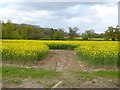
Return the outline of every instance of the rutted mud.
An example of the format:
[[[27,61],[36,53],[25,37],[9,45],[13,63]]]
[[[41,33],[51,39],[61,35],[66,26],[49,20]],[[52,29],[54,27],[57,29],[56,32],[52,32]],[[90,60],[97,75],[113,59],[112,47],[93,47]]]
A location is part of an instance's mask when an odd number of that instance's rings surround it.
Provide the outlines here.
[[[74,51],[60,50],[50,50],[48,56],[42,60],[37,62],[37,66],[39,66],[44,69],[48,70],[61,71],[59,72],[72,71],[78,71],[83,70],[84,65],[83,67],[82,65],[77,59],[76,53]]]
[[[78,60],[77,56],[75,51],[71,50],[49,50],[48,55],[41,60],[39,60],[34,64],[22,64],[18,63],[20,64],[11,63],[7,62],[9,63],[4,62],[2,63],[6,66],[20,67],[29,68],[43,69],[53,71],[65,72],[74,71],[85,71],[89,72],[93,71],[106,70],[117,70],[117,67],[115,66],[116,67],[112,66],[113,67],[109,66],[101,67],[92,66],[88,64],[85,62]]]
[[[6,66],[17,67],[32,68],[50,70],[61,72],[63,73],[63,75],[57,78],[49,79],[51,78],[37,79],[27,78],[23,80],[19,79],[21,80],[21,84],[18,85],[14,84],[16,85],[10,84],[9,86],[7,81],[3,81],[3,87],[11,87],[28,88],[40,88],[49,87],[47,88],[54,87],[58,82],[62,81],[62,83],[56,87],[59,88],[77,88],[75,87],[84,88],[103,88],[114,88],[118,87],[118,80],[116,79],[111,79],[99,77],[96,77],[92,79],[88,78],[77,77],[71,72],[84,71],[89,72],[103,70],[117,70],[117,67],[95,67],[91,66],[84,62],[77,59],[77,55],[76,55],[75,51],[61,50],[49,50],[48,55],[44,58],[43,59],[38,61],[34,64],[29,65],[27,64],[21,64],[9,63],[3,62],[3,65]]]

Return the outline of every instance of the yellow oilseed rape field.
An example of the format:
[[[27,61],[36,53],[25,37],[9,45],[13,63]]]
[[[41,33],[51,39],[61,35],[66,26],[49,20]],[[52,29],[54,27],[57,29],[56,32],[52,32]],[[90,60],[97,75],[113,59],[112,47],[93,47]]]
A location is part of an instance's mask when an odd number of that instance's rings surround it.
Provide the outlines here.
[[[41,43],[37,44],[39,43],[23,42],[25,43],[18,42],[20,43],[16,43],[16,41],[14,42],[9,43],[11,42],[2,42],[2,59],[5,60],[9,60],[13,61],[14,60],[25,61],[25,60],[30,62],[31,61],[35,61],[39,59],[39,60],[43,58],[47,53],[49,48],[48,47],[48,46]]]
[[[46,56],[49,49],[60,49],[71,50],[75,50],[77,54],[79,59],[82,60],[86,61],[92,64],[99,65],[108,65],[117,64],[118,62],[118,42],[116,41],[66,41],[44,40],[2,40],[2,50],[3,60],[29,60],[33,61],[36,60],[41,59],[45,56]]]
[[[63,49],[72,50],[80,45],[81,42],[77,41],[65,41],[51,40],[3,40],[3,42],[8,43],[38,43],[36,44],[41,43],[42,43],[46,45],[51,49]]]
[[[111,42],[113,41],[106,42],[108,41],[104,42],[95,42],[91,41],[93,42],[85,42],[81,43],[81,45],[75,49],[78,55],[78,56],[81,60],[85,60],[92,64],[97,65],[108,65],[117,64],[118,62],[118,42]]]

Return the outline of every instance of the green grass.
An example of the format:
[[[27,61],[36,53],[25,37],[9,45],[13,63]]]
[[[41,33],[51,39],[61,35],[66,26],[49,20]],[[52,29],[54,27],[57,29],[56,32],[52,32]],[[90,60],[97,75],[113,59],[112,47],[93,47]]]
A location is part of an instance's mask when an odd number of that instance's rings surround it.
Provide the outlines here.
[[[90,38],[91,41],[104,41],[106,39],[102,38]]]
[[[49,71],[41,69],[30,69],[26,68],[12,67],[3,67],[2,70],[2,76],[3,80],[5,78],[26,78],[30,77],[34,79],[36,79],[39,78],[37,79],[42,78],[53,78],[61,75],[63,73],[53,71]]]
[[[75,72],[74,74],[79,77],[86,78],[92,78],[99,77],[108,78],[117,79],[118,77],[118,71],[97,71],[95,72]],[[119,73],[120,73],[120,72],[119,71]]]
[[[75,75],[79,76],[77,77],[88,78],[93,78],[96,77],[91,74],[92,73],[86,72],[75,72]]]
[[[96,71],[98,72],[93,72],[93,75],[101,77],[112,78],[118,78],[118,71]]]

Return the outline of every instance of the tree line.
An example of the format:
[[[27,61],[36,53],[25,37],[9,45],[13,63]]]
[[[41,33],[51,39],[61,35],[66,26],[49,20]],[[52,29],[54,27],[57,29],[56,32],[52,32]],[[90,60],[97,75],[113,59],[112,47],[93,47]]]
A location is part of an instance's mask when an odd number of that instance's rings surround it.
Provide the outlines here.
[[[82,37],[82,40],[90,40],[92,38],[103,38],[107,40],[111,40],[110,39],[113,41],[118,40],[120,39],[120,29],[118,25],[115,27],[109,26],[107,30],[103,33],[100,34],[96,33],[95,32],[93,29],[87,30],[83,33],[80,34],[76,32],[79,31],[79,28],[75,27],[70,27],[68,28],[69,32],[65,32],[64,29],[60,28],[56,29],[52,28],[45,28],[35,25],[25,24],[21,24],[13,23],[9,20],[6,21],[8,22],[2,22],[2,39],[50,39],[61,40],[68,39],[72,40],[72,39],[74,40],[78,38],[76,37]]]

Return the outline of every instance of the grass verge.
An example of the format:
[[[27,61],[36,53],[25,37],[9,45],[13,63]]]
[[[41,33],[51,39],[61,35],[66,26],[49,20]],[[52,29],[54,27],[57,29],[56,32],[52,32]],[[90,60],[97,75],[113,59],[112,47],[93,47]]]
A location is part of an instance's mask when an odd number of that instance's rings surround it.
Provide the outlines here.
[[[28,68],[30,69],[26,68],[12,67],[5,67],[5,65],[2,69],[2,74],[3,78],[2,76],[3,80],[5,78],[28,78],[29,77],[34,79],[45,78],[53,78],[61,75],[63,73],[53,71],[49,71],[41,69],[32,69]]]
[[[118,77],[118,71],[97,71],[93,72],[74,72],[75,75],[79,77],[88,78],[102,77],[105,78],[117,79]],[[120,75],[120,72],[119,73]]]

